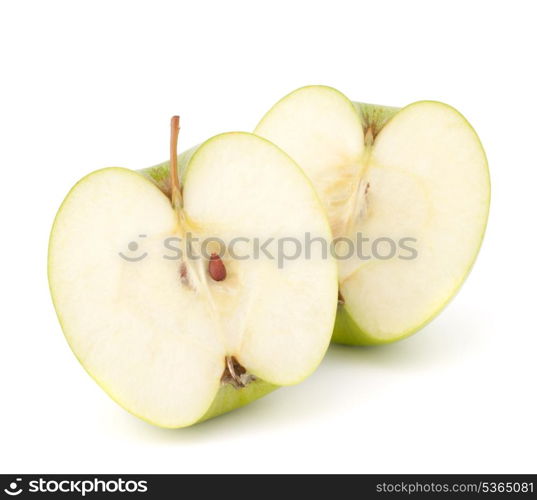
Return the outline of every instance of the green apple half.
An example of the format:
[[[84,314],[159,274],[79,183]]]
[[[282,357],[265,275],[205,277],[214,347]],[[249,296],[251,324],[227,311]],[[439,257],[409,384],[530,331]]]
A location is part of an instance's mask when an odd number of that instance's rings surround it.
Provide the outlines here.
[[[85,369],[116,402],[138,417],[162,427],[181,428],[239,407],[281,386],[298,383],[318,366],[329,344],[337,307],[337,263],[317,252],[309,259],[299,258],[282,267],[268,257],[233,259],[219,244],[214,249],[220,269],[211,273],[211,260],[187,247],[186,233],[202,241],[215,237],[227,242],[236,237],[278,238],[301,235],[305,229],[323,238],[331,238],[329,224],[312,185],[292,159],[268,141],[247,133],[226,133],[208,140],[184,160],[183,186],[170,198],[142,174],[122,168],[108,168],[88,174],[73,187],[58,211],[50,238],[48,271],[53,302],[69,345]],[[169,246],[181,250],[165,256],[163,240],[178,238]],[[244,243],[233,250],[242,257],[251,252],[250,243]]]
[[[354,345],[387,343],[407,336],[418,330],[439,313],[458,290],[470,270],[479,250],[487,222],[490,196],[490,183],[486,157],[478,136],[462,115],[446,104],[429,101],[416,102],[401,109],[353,102],[335,89],[323,86],[310,86],[296,90],[277,103],[264,117],[256,128],[255,133],[277,144],[296,160],[312,181],[328,214],[339,262],[340,303],[333,338],[335,342]],[[359,238],[351,258],[347,248],[349,242]]]

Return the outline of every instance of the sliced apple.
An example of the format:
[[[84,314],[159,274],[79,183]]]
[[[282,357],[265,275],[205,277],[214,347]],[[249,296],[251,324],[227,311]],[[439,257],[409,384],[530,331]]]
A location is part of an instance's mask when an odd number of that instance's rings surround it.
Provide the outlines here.
[[[308,376],[319,364],[329,343],[336,311],[337,264],[315,252],[310,259],[299,258],[282,267],[264,255],[239,261],[219,247],[209,259],[204,258],[198,243],[210,237],[227,242],[236,237],[267,239],[302,235],[305,230],[324,238],[331,238],[329,226],[315,191],[298,166],[277,147],[265,140],[248,133],[230,133],[217,136],[202,144],[188,160],[183,187],[168,197],[141,174],[122,168],[108,168],[94,172],[78,182],[65,199],[57,215],[51,235],[49,253],[49,280],[54,303],[68,343],[84,367],[112,398],[135,415],[162,427],[183,427],[246,404],[278,386],[294,384]],[[236,254],[249,254],[252,242],[235,247]],[[183,252],[180,259],[169,249],[176,247]],[[186,243],[190,232],[192,243]]]
[[[418,330],[435,316],[458,290],[469,272],[476,257],[485,231],[489,208],[490,184],[486,157],[478,137],[464,117],[451,107],[439,102],[421,101],[400,109],[352,102],[335,89],[323,86],[312,86],[299,89],[285,97],[268,112],[256,128],[255,133],[272,141],[291,155],[310,177],[325,207],[335,239],[339,265],[340,304],[334,334],[334,341],[349,344],[373,344],[389,342],[405,337]],[[344,246],[349,245],[346,239],[355,242],[352,258]]]

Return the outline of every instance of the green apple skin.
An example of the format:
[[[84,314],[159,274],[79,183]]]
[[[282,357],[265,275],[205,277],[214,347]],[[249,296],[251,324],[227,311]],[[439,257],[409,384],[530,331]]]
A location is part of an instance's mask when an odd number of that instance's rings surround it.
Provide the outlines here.
[[[358,102],[352,102],[360,117],[365,131],[370,127],[372,132],[375,136],[384,126],[401,108],[378,105]]]
[[[156,185],[167,197],[171,198],[170,176],[169,171],[170,162],[168,160],[156,165],[139,170],[137,171]],[[178,157],[178,163],[177,167],[181,182],[183,184],[185,172],[191,158],[200,145],[196,145],[180,154]]]
[[[205,421],[244,406],[258,399],[279,388],[279,386],[268,383],[260,379],[252,380],[245,388],[236,388],[229,384],[222,385],[210,407],[197,423]]]
[[[236,388],[229,384],[222,384],[207,412],[198,420],[180,427],[168,427],[156,422],[151,421],[140,415],[132,414],[149,424],[166,429],[178,429],[193,426],[201,423],[247,405],[279,388],[281,386],[270,384],[260,379],[255,379],[242,388]],[[110,393],[103,385],[96,381],[105,391],[110,397]],[[124,407],[120,402],[113,400],[123,408]]]

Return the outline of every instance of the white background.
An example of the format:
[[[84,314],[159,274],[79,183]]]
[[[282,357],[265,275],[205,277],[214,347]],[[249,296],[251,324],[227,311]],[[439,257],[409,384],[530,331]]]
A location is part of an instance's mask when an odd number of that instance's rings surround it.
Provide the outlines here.
[[[536,472],[537,367],[536,122],[537,103],[535,2],[295,1],[271,2],[57,1],[7,1],[0,6],[0,202],[1,206],[0,429],[0,473],[123,472]],[[175,431],[157,429],[129,415],[106,396],[81,368],[64,340],[49,297],[46,274],[47,239],[54,214],[71,185],[87,172],[110,164],[138,169],[165,159],[168,153],[168,119],[174,113],[182,114],[181,144],[188,147],[214,134],[230,130],[252,130],[264,112],[279,98],[297,87],[314,83],[333,85],[355,100],[400,106],[422,98],[446,101],[462,111],[478,131],[489,157],[493,190],[489,227],[479,259],[466,285],[441,316],[414,337],[385,348],[331,348],[321,368],[302,385],[280,390],[246,408],[192,428]]]

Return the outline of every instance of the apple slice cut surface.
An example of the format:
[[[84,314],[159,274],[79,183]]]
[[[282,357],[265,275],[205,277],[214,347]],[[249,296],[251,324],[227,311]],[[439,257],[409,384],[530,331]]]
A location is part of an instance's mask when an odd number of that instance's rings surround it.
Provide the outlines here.
[[[330,240],[330,228],[314,189],[296,164],[276,146],[249,133],[229,133],[214,137],[199,147],[189,162],[183,185],[183,207],[179,212],[173,208],[168,197],[141,174],[122,168],[106,168],[86,176],[71,190],[58,212],[51,235],[49,255],[49,277],[54,303],[67,340],[81,363],[110,396],[132,413],[163,427],[181,427],[248,402],[275,386],[295,384],[310,374],[320,362],[329,343],[336,310],[337,268],[335,261],[314,250],[308,260],[301,256],[280,266],[277,259],[254,255],[256,240],[302,237],[305,231]],[[227,275],[220,282],[213,279],[201,247],[207,241],[205,253],[219,253]],[[242,238],[233,248],[235,259],[223,248],[234,238]],[[230,387],[230,368],[239,387]]]
[[[333,88],[312,85],[293,92],[276,104],[265,116],[254,132],[272,141],[291,155],[310,177],[325,207],[335,239],[339,265],[340,305],[334,335],[334,341],[351,344],[369,344],[389,342],[406,336],[418,330],[438,313],[461,286],[478,253],[487,222],[490,194],[489,174],[485,154],[476,133],[462,115],[448,105],[429,101],[418,102],[401,109],[354,103]],[[348,250],[349,241],[353,242],[352,255]]]

